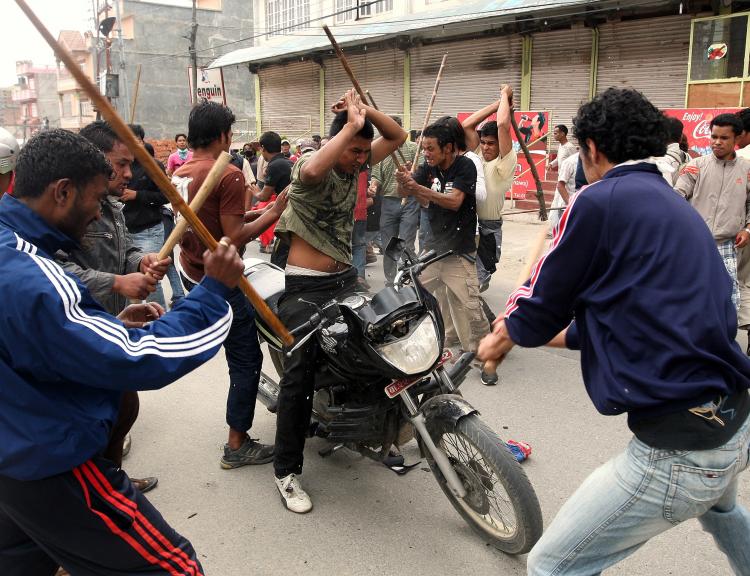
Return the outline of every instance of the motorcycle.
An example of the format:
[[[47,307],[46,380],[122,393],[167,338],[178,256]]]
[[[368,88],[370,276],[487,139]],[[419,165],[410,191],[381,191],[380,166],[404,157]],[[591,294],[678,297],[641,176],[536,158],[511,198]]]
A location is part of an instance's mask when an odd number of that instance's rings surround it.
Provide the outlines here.
[[[323,457],[343,447],[382,463],[395,448],[414,438],[442,490],[463,519],[487,542],[508,555],[528,552],[542,534],[542,517],[538,499],[525,473],[499,436],[480,419],[478,411],[462,397],[459,389],[474,360],[474,353],[464,353],[451,365],[451,352],[444,351],[444,328],[437,301],[418,281],[421,271],[451,253],[438,255],[433,251],[418,258],[404,253],[402,242],[394,238],[385,255],[401,263],[394,284],[373,295],[357,293],[319,305],[308,321],[292,330],[296,347],[315,337],[326,359],[316,367],[312,420],[309,433],[331,442]],[[250,258],[245,259],[245,277],[274,312],[285,287],[285,271],[263,260]],[[282,375],[285,352],[281,342],[257,315],[258,336],[267,343],[276,372]],[[273,413],[277,408],[279,381],[261,372],[258,398]]]

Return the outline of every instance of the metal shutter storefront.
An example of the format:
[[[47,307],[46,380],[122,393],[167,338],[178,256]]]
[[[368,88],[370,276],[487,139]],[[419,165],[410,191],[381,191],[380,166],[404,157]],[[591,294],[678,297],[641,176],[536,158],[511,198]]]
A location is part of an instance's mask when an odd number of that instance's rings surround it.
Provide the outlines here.
[[[608,23],[600,27],[597,90],[598,94],[610,87],[632,87],[642,92],[656,106],[662,108],[682,108],[684,104],[688,62],[691,20],[689,16],[675,16],[631,21]]]
[[[460,112],[473,112],[499,98],[499,86],[503,83],[511,84],[518,99],[520,99],[522,42],[519,35],[499,37],[489,37],[478,40],[469,40],[420,46],[411,50],[411,128],[419,130],[422,126],[443,54],[449,53],[431,118],[433,120],[444,115],[456,115]]]
[[[572,121],[581,103],[589,100],[590,71],[592,39],[592,29],[578,28],[534,34],[532,42],[531,110],[550,110],[552,125],[563,124],[572,129]]]
[[[292,140],[318,132],[319,124],[319,66],[311,61],[303,61],[265,67],[259,70],[261,94],[261,119],[263,131],[272,130]]]
[[[388,114],[403,115],[403,80],[404,52],[395,48],[388,48],[355,54],[347,54],[347,59],[362,89],[370,91],[374,98],[380,110]],[[333,103],[353,86],[338,59],[325,59],[325,98],[326,108],[325,112],[326,128],[330,123],[333,117],[330,108]]]

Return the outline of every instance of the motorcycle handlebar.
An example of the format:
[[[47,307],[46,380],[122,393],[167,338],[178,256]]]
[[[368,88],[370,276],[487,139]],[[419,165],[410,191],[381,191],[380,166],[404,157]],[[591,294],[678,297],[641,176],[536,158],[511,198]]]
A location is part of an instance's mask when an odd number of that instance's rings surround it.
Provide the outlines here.
[[[310,320],[297,327],[291,331],[291,335],[295,336],[310,329],[316,328],[320,323],[322,319],[321,315],[316,312],[310,317]]]

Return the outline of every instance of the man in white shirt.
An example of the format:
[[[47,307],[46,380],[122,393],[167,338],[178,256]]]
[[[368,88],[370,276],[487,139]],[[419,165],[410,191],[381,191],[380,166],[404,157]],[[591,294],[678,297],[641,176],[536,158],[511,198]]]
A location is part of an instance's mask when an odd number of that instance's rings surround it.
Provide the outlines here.
[[[567,157],[560,166],[557,184],[555,194],[551,207],[549,219],[551,228],[553,232],[559,222],[562,213],[576,191],[575,186],[575,176],[578,163],[579,152],[576,152],[572,155]]]
[[[672,117],[666,117],[667,131],[669,139],[666,154],[660,159],[673,170],[667,174],[663,173],[664,177],[669,184],[674,187],[677,182],[681,168],[690,160],[690,156],[680,148],[680,142],[684,128],[683,124],[679,119]]]
[[[552,170],[559,170],[566,159],[576,152],[577,149],[575,145],[567,139],[568,130],[567,126],[563,124],[558,124],[553,131],[553,137],[559,144],[556,159],[551,162],[549,168]]]
[[[737,250],[737,277],[738,281],[740,302],[738,310],[738,328],[748,330],[748,343],[747,354],[750,355],[750,247],[745,246]],[[750,108],[746,108],[737,113],[743,126],[743,131],[736,141],[739,148],[736,152],[737,157],[744,158],[750,160]]]
[[[481,153],[482,161],[482,169],[479,173],[484,175],[484,195],[480,192],[478,179],[476,196],[480,238],[481,244],[483,236],[492,237],[496,247],[494,260],[499,261],[502,241],[502,212],[506,193],[510,190],[515,172],[517,159],[511,136],[510,110],[513,92],[510,86],[502,85],[500,98],[467,118],[462,123],[466,140],[467,149]],[[477,270],[481,293],[488,288],[492,273],[482,259],[477,257]],[[477,132],[477,128],[489,115],[497,113],[497,121],[488,122]]]

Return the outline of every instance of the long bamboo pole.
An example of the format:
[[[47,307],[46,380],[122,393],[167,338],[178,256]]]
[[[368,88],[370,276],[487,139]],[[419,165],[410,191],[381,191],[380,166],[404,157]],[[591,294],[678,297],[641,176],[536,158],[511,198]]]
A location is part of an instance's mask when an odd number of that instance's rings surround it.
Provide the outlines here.
[[[417,141],[417,148],[411,169],[412,174],[416,172],[424,132],[429,124],[434,104],[441,80],[447,57],[447,52],[443,56],[441,63],[435,82],[433,90],[419,137]]]
[[[192,211],[197,214],[207,198],[213,191],[232,158],[230,154],[226,152],[222,152],[214,163],[189,206]],[[183,218],[177,221],[174,228],[165,242],[158,254],[159,261],[169,256],[174,248],[180,240],[187,229],[188,225],[188,221]]]
[[[323,29],[327,36],[339,60],[350,79],[354,88],[358,93],[364,105],[368,103],[368,99],[357,80],[351,67],[350,66],[346,57],[327,25],[323,25]],[[393,152],[389,155],[399,170],[401,165]]]
[[[528,163],[537,188],[536,196],[539,204],[539,216],[540,220],[545,221],[547,220],[547,214],[541,180],[528,148],[523,139],[523,135],[520,133],[514,114],[513,108],[510,109],[510,121],[517,139]]]
[[[130,124],[134,123],[136,107],[138,98],[140,78],[141,76],[142,65],[138,64],[137,72],[134,89],[134,95],[131,107],[129,119]]]
[[[69,52],[58,43],[24,0],[15,0],[18,5],[50,46],[59,60],[63,62],[93,103],[121,140],[132,152],[146,172],[170,201],[173,207],[179,211],[209,250],[214,251],[218,243],[172,185],[169,179],[161,170],[156,162],[139,142],[109,102],[98,90],[75,62]],[[240,281],[239,287],[260,315],[287,346],[294,342],[293,337],[243,276]]]
[[[539,232],[529,250],[524,265],[520,271],[516,280],[516,288],[520,287],[529,279],[533,267],[539,259],[546,245],[548,226],[541,226]],[[497,360],[487,360],[484,365],[483,370],[487,374],[492,374],[496,373],[497,367]]]
[[[369,90],[364,90],[373,108],[379,111],[380,110]],[[401,148],[396,148],[396,152],[403,163],[406,165],[407,161],[400,149]]]

